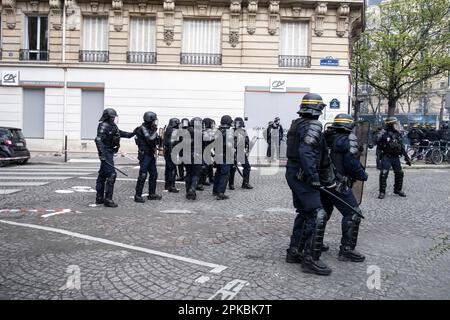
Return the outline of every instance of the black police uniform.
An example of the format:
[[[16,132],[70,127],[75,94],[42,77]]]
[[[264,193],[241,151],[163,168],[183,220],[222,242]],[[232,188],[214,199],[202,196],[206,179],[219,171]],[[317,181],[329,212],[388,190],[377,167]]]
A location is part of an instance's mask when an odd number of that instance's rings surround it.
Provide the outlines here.
[[[450,129],[448,123],[443,123],[440,130],[440,136],[441,140],[445,141],[446,142],[450,142]]]
[[[158,174],[156,164],[156,150],[160,143],[160,138],[158,134],[156,122],[157,118],[155,113],[151,112],[146,112],[144,115],[144,121],[141,126],[136,128],[134,132],[136,133],[135,141],[138,147],[138,158],[140,167],[136,187],[136,193],[134,198],[136,202],[146,202],[142,197],[143,188],[147,177],[147,172],[149,175],[149,191],[148,200],[161,200],[161,195],[156,194],[156,186]]]
[[[117,207],[117,204],[112,200],[115,181],[116,179],[116,172],[114,168],[114,154],[117,153],[120,147],[120,137],[129,138],[134,137],[134,133],[130,133],[120,130],[114,122],[114,118],[118,116],[115,110],[111,108],[104,109],[104,111],[97,129],[97,134],[95,141],[101,163],[96,184],[96,204],[103,204],[108,207]]]
[[[178,178],[175,180],[180,181],[184,181],[185,177],[185,166],[183,162],[182,162],[177,165],[177,174]],[[183,118],[180,125],[181,127],[181,129],[185,129],[187,130],[189,126],[189,119],[185,118]],[[183,152],[181,149],[181,151],[179,154],[180,157],[183,157]],[[183,138],[181,136],[180,138],[180,142],[181,142]]]
[[[234,165],[230,168],[229,187],[230,190],[234,190],[234,184],[235,176],[237,169],[238,163],[242,163],[243,169],[242,174],[243,178],[242,187],[244,189],[253,189],[249,182],[250,178],[251,166],[249,162],[248,156],[250,148],[250,143],[248,135],[245,129],[244,119],[237,117],[234,121],[235,125],[234,132],[235,156],[234,155],[235,160]]]
[[[177,168],[172,159],[172,150],[175,145],[179,142],[176,138],[176,131],[179,127],[180,123],[180,120],[176,118],[169,119],[169,123],[164,133],[164,147],[165,169],[165,190],[168,190],[168,192],[177,193],[180,191],[175,187],[176,176],[176,172]]]
[[[213,183],[214,179],[214,169],[213,148],[212,144],[215,138],[216,131],[215,127],[215,123],[213,119],[209,118],[204,118],[203,121],[203,162],[201,175],[200,182],[202,185],[209,186]]]
[[[411,128],[413,129],[409,130],[408,135],[407,135],[411,145],[413,145],[418,144],[421,140],[425,138],[425,136],[421,129],[415,128]]]
[[[275,117],[275,121],[274,121],[269,122],[268,128],[266,130],[266,139],[268,144],[266,156],[269,158],[273,158],[274,157],[279,158],[280,154],[280,147],[282,139],[283,139],[284,131],[283,127],[278,123],[276,121],[278,119],[279,122],[279,118],[276,118]],[[272,149],[272,136],[273,134],[277,135],[278,140],[276,144],[275,144]],[[272,154],[272,151],[274,151],[274,154]]]
[[[230,171],[234,161],[234,138],[233,131],[231,128],[232,122],[232,118],[228,115],[226,115],[221,118],[221,123],[218,130],[218,139],[221,139],[222,148],[216,150],[215,158],[216,164],[216,170],[214,180],[213,191],[213,195],[215,195],[217,200],[224,200],[230,198],[225,195],[226,187],[228,182]]]
[[[390,168],[392,167],[394,171],[394,193],[402,197],[406,197],[405,193],[402,190],[404,173],[400,161],[400,156],[404,156],[408,165],[412,165],[403,144],[401,134],[391,125],[397,121],[389,118],[386,121],[386,128],[383,129],[377,142],[378,147],[381,153],[381,168],[379,180],[379,198],[382,200],[385,196],[388,176]]]
[[[185,181],[186,193],[186,198],[192,200],[196,200],[196,190],[198,190],[198,183],[199,183],[202,166],[202,118],[192,118],[189,124],[188,130],[190,137],[190,159],[189,163],[184,163],[186,171]],[[199,144],[199,150],[196,150],[197,144]],[[199,139],[199,141],[195,142],[195,138]]]
[[[290,243],[286,258],[288,262],[301,262],[303,271],[312,272],[322,275],[327,275],[331,274],[331,269],[320,260],[323,239],[326,223],[326,213],[322,206],[319,189],[321,185],[320,175],[328,170],[325,165],[328,157],[322,131],[322,124],[317,120],[324,106],[321,96],[314,94],[306,94],[302,100],[299,111],[300,117],[293,121],[287,135],[287,153],[286,180],[292,192],[294,205],[297,211]],[[298,261],[288,261],[293,258]]]
[[[358,180],[362,181],[366,181],[368,177],[363,167],[357,158],[358,150],[358,143],[357,138],[352,132],[336,125],[329,128],[325,133],[325,139],[330,153],[330,157],[333,165],[336,182],[336,187],[327,189],[359,211],[361,211],[351,188],[353,183]],[[331,216],[334,207],[336,207],[342,215],[342,235],[339,256],[340,260],[350,260],[356,262],[360,262],[364,261],[365,257],[355,250],[361,218],[346,206],[331,196],[325,193],[321,193],[321,198],[323,206],[327,214],[327,221]]]

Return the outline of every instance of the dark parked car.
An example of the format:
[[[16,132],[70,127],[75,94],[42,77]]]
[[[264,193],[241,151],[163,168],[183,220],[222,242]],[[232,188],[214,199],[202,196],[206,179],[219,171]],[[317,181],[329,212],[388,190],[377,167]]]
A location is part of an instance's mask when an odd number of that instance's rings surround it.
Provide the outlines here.
[[[30,153],[26,146],[25,136],[22,133],[21,129],[8,127],[0,127],[0,167],[5,165],[8,163],[13,163],[24,164],[28,161],[30,157]]]

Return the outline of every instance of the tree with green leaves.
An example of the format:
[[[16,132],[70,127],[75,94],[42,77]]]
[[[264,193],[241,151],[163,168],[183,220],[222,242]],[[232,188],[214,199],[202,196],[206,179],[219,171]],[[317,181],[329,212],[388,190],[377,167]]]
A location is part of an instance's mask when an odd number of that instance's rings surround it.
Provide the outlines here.
[[[367,83],[388,100],[388,116],[394,116],[398,100],[413,89],[431,78],[444,73],[450,69],[450,0],[391,0],[382,3],[367,19],[367,27],[359,40],[354,44],[352,52],[352,66],[355,76],[360,83]]]

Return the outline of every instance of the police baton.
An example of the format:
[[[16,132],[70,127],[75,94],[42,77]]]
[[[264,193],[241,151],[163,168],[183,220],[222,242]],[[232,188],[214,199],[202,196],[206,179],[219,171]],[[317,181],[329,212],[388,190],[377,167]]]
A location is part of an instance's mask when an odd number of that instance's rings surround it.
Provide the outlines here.
[[[335,199],[339,201],[343,204],[350,209],[360,217],[363,219],[365,219],[365,217],[357,210],[356,209],[341,198],[336,195],[324,187],[320,187],[320,190],[325,193],[331,196]]]
[[[117,168],[113,165],[107,161],[106,160],[102,160],[108,165],[111,166],[111,167],[119,172],[124,175],[128,177],[128,175],[119,169]]]

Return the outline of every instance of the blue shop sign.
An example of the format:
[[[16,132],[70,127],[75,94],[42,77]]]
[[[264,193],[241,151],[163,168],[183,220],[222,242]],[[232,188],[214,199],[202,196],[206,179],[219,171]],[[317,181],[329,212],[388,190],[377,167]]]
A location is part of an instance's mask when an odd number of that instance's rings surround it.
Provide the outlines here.
[[[323,66],[339,66],[339,60],[332,57],[327,57],[325,58],[320,60],[320,65]]]
[[[335,98],[331,100],[329,105],[330,107],[330,109],[339,109],[340,107],[340,101],[337,99]]]

